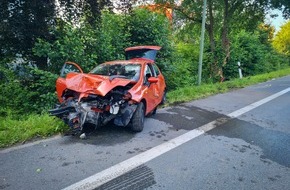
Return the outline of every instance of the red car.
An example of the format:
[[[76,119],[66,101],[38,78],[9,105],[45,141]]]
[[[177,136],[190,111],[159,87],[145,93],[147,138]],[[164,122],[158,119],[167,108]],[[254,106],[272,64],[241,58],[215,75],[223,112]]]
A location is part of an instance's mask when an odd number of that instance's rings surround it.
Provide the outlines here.
[[[66,62],[63,67],[61,72],[61,76],[57,79],[56,86],[58,97],[61,104],[54,109],[50,111],[51,115],[57,116],[65,121],[74,131],[78,131],[84,134],[87,128],[94,126],[94,128],[105,125],[110,121],[113,121],[115,125],[122,126],[130,126],[133,131],[138,132],[142,131],[144,126],[144,117],[151,113],[155,113],[158,105],[162,104],[165,100],[166,96],[166,86],[164,78],[156,64],[154,63],[157,52],[162,47],[156,46],[138,46],[125,49],[127,60],[122,60],[106,62],[95,67],[93,70],[86,74],[82,70],[76,63],[70,62]]]

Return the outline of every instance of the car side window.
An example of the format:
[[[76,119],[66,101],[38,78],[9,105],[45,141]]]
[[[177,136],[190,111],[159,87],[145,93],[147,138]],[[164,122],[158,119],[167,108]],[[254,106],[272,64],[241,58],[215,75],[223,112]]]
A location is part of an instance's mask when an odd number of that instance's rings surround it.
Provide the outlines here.
[[[145,85],[149,85],[148,78],[151,78],[149,77],[154,76],[149,64],[147,64],[145,68],[144,79],[144,83]]]
[[[160,73],[158,68],[156,64],[153,64],[153,68],[156,74],[157,77]]]

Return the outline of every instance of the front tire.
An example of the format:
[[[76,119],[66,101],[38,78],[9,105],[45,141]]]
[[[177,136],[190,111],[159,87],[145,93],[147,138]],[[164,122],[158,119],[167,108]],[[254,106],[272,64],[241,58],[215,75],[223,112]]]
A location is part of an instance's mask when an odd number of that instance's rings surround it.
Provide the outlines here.
[[[131,122],[131,126],[130,126],[132,130],[132,131],[137,132],[141,132],[143,130],[144,126],[145,110],[145,108],[143,102],[140,102],[138,105],[136,110],[133,116],[132,117]]]

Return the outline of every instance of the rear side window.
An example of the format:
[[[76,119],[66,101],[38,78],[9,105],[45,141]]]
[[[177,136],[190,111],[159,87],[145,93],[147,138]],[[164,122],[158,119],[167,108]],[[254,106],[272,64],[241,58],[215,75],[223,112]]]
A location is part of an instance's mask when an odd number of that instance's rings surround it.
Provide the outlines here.
[[[157,77],[160,73],[158,68],[156,64],[153,64],[153,68],[155,73],[156,73],[156,75]]]

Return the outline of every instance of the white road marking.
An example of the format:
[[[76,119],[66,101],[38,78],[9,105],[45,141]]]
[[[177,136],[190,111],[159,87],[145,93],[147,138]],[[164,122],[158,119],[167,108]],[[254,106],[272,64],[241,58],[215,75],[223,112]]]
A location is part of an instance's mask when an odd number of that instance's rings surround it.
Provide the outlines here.
[[[259,106],[264,104],[282,95],[290,91],[290,88],[288,88],[272,95],[261,100],[251,104],[245,107],[235,111],[227,115],[228,116],[232,118],[238,117],[239,116],[254,109]]]
[[[63,189],[66,190],[85,190],[94,189],[110,181],[143,164],[181,145],[207,132],[228,121],[230,118],[220,118],[204,125],[196,129],[192,130],[169,141],[155,147],[147,151],[137,155],[124,161],[102,171],[93,175],[70,186]],[[226,116],[231,118],[235,118],[272,100],[290,91],[290,87],[286,89],[268,97],[247,106],[231,113]]]

